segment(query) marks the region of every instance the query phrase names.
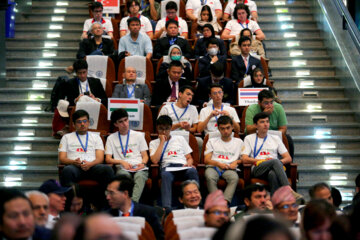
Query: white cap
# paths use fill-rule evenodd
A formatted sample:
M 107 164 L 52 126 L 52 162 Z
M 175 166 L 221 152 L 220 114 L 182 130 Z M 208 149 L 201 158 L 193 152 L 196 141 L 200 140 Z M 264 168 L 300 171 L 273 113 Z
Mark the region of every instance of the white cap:
M 69 117 L 68 111 L 67 111 L 69 104 L 69 102 L 65 100 L 59 100 L 57 107 L 59 113 L 61 117 Z

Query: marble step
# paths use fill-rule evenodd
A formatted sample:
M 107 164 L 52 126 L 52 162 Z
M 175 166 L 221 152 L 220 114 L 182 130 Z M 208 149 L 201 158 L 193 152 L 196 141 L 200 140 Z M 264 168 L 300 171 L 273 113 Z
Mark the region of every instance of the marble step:
M 0 138 L 0 151 L 14 151 L 19 150 L 40 151 L 57 151 L 60 140 L 52 138 L 53 137 L 16 137 L 12 138 Z
M 294 110 L 298 109 L 302 110 L 306 109 L 310 109 L 313 107 L 310 107 L 316 105 L 316 107 L 319 107 L 319 103 L 321 105 L 322 109 L 329 109 L 333 110 L 337 109 L 339 110 L 346 109 L 350 109 L 349 100 L 350 99 L 343 98 L 345 99 L 331 98 L 327 99 L 321 98 L 291 98 L 287 97 L 287 98 L 280 99 L 282 100 L 282 106 L 283 106 L 285 110 Z
M 8 99 L 0 100 L 0 104 L 2 112 L 3 111 L 33 111 L 31 110 L 43 111 L 49 109 L 50 105 L 50 98 L 39 100 L 38 99 L 32 100 L 27 99 L 23 98 L 25 99 Z
M 344 98 L 344 87 L 340 86 L 333 86 L 325 87 L 327 86 L 323 87 L 318 87 L 310 89 L 285 87 L 278 87 L 277 89 L 280 99 L 286 99 L 297 98 L 310 99 L 308 100 L 323 98 Z
M 301 67 L 295 66 L 277 66 L 271 67 L 273 77 L 275 78 L 278 76 L 325 76 L 330 77 L 335 76 L 335 67 L 331 65 L 329 66 L 299 66 Z
M 267 39 L 263 42 L 266 44 L 266 50 L 267 48 L 271 49 L 277 47 L 284 49 L 284 46 L 288 46 L 286 45 L 289 44 L 289 42 L 296 41 L 299 43 L 299 47 L 324 47 L 323 39 L 310 39 L 302 38 L 304 39 L 292 38 L 284 38 L 284 37 L 281 39 L 275 38 L 271 40 L 272 39 Z
M 35 86 L 33 85 L 38 83 L 38 81 L 43 82 L 47 82 L 48 84 L 47 88 L 48 87 L 52 88 L 54 85 L 57 78 L 58 77 L 32 77 L 34 78 L 28 77 L 7 77 L 6 80 L 6 86 L 10 88 L 31 88 Z M 68 74 L 63 74 L 64 76 Z
M 47 124 L 52 122 L 53 114 L 52 112 L 36 111 L 0 111 L 0 124 L 15 124 L 28 123 L 32 123 Z
M 57 57 L 62 57 L 75 58 L 76 56 L 76 52 L 78 51 L 78 47 L 57 47 L 56 49 L 51 47 L 45 47 L 41 46 L 43 47 L 9 47 L 7 48 L 6 57 L 26 57 L 37 58 L 45 56 L 54 56 L 55 53 Z
M 332 62 L 330 58 L 326 57 L 320 57 L 311 59 L 303 58 L 298 58 L 296 59 L 288 57 L 287 59 L 275 60 L 277 58 L 274 58 L 270 59 L 269 65 L 271 69 L 274 67 L 280 67 L 284 66 L 289 67 L 304 66 L 302 67 L 311 66 L 311 67 L 318 66 L 328 66 L 332 65 Z
M 62 37 L 61 41 L 57 40 L 50 40 L 42 38 L 22 39 L 15 38 L 13 39 L 7 39 L 6 42 L 6 46 L 11 48 L 15 48 L 20 46 L 23 47 L 46 47 L 46 45 L 50 45 L 48 44 L 55 45 L 56 43 L 56 47 L 52 47 L 52 49 L 56 51 L 57 47 L 71 47 L 78 48 L 80 40 L 80 38 L 78 39 L 63 39 Z
M 50 99 L 50 95 L 52 90 L 52 88 L 0 88 L 0 100 L 22 99 Z
M 38 190 L 41 185 L 44 182 L 40 181 L 36 181 L 32 182 L 0 182 L 0 187 L 12 187 L 19 190 L 23 191 Z M 56 176 L 57 177 L 53 177 L 53 179 L 57 179 L 58 181 L 58 177 Z M 46 178 L 45 180 L 47 180 Z
M 266 37 L 270 39 L 275 38 L 283 38 L 285 32 L 297 32 L 297 37 L 302 38 L 317 37 L 321 37 L 322 35 L 322 31 L 318 29 L 314 28 L 304 29 L 306 28 L 299 30 L 301 29 L 285 29 L 283 30 L 278 28 L 275 28 L 271 29 L 262 29 L 266 36 Z
M 326 48 L 322 47 L 315 48 L 311 47 L 285 47 L 285 46 L 281 48 L 277 47 L 268 48 L 266 53 L 270 60 L 269 64 L 271 64 L 271 60 L 273 57 L 277 57 L 288 58 L 289 60 L 293 58 L 304 58 L 316 56 L 321 57 L 328 57 L 328 53 Z M 296 44 L 297 41 L 289 41 L 290 43 L 288 44 Z
M 340 84 L 339 78 L 335 76 L 331 77 L 323 76 L 277 76 L 275 77 L 271 77 L 270 80 L 274 81 L 274 87 L 307 87 L 311 89 L 315 87 L 336 86 L 339 86 Z
M 351 150 L 356 150 L 360 148 L 360 137 L 356 136 L 292 136 L 294 143 L 295 148 L 295 152 L 298 151 L 305 151 L 310 149 L 315 150 L 325 151 L 330 150 L 344 150 L 342 151 Z
M 76 8 L 88 8 L 88 1 L 33 1 L 32 7 L 57 7 L 61 8 L 64 7 L 69 8 L 67 7 Z M 61 2 L 67 3 L 67 5 L 63 5 Z M 61 3 L 58 3 L 59 2 Z
M 287 7 L 298 8 L 302 8 L 306 6 L 308 7 L 309 6 L 307 1 L 275 1 L 271 0 L 267 1 L 259 1 L 260 0 L 256 1 L 256 3 L 259 8 L 266 7 Z
M 309 30 L 312 31 L 316 29 L 318 31 L 317 26 L 315 21 L 311 22 L 282 22 L 276 21 L 278 22 L 260 22 L 259 25 L 261 29 L 263 32 L 272 31 L 276 31 L 276 30 L 285 32 L 284 31 L 288 32 L 293 31 L 305 31 Z
M 286 113 L 288 122 L 293 124 L 302 123 L 324 123 L 347 122 L 355 122 L 355 111 L 353 110 L 319 110 L 313 109 L 315 110 L 287 110 Z
M 334 136 L 341 135 L 360 135 L 360 123 L 356 122 L 337 122 L 335 123 L 289 123 L 287 126 L 288 130 L 286 131 L 292 136 L 309 136 L 314 135 L 327 134 L 329 133 Z
M 19 39 L 25 39 L 23 40 L 34 38 L 41 38 L 51 40 L 60 40 L 63 38 L 76 40 L 77 39 L 81 40 L 80 39 L 82 33 L 82 29 L 62 30 L 39 30 L 35 31 L 32 29 L 26 29 L 22 30 L 17 30 L 15 33 L 15 37 Z
M 265 15 L 263 16 L 269 15 L 284 14 L 288 15 L 299 14 L 303 15 L 304 14 L 311 14 L 311 13 L 310 9 L 306 6 L 278 6 L 270 5 L 267 7 L 258 7 L 258 12 L 260 16 Z
M 57 67 L 64 67 L 72 65 L 73 63 L 76 59 L 75 57 L 55 57 L 51 58 L 47 57 L 41 57 L 34 60 L 34 58 L 28 57 L 8 57 L 6 58 L 7 62 L 7 67 L 37 67 L 45 65 L 51 65 Z
M 38 6 L 34 6 L 33 5 L 31 14 L 53 14 L 55 13 L 64 15 L 71 14 L 87 14 L 89 17 L 88 13 L 88 9 L 85 7 L 55 7 Z M 64 10 L 65 8 L 66 12 L 62 12 L 62 11 L 63 8 Z M 61 12 L 57 12 L 60 11 L 61 11 Z
M 32 78 L 38 76 L 45 76 L 54 77 L 67 75 L 66 71 L 64 70 L 65 66 L 63 67 L 26 67 L 22 68 L 18 67 L 12 68 L 7 68 L 7 76 L 10 77 L 30 77 Z
M 53 31 L 57 30 L 74 31 L 82 31 L 84 23 L 72 23 L 52 22 L 45 22 L 43 23 L 33 23 L 29 24 L 21 23 L 16 23 L 15 28 L 17 32 L 23 31 L 27 31 L 28 30 L 30 26 L 38 31 Z M 61 25 L 61 29 L 60 27 Z
M 68 14 L 58 13 L 47 13 L 49 14 L 41 13 L 24 13 L 16 15 L 16 22 L 20 22 L 30 21 L 35 23 L 36 22 L 48 22 L 61 23 L 58 21 L 53 21 L 58 19 L 60 18 L 52 18 L 55 17 L 64 17 L 64 22 L 84 23 L 84 21 L 90 17 L 88 13 L 84 11 L 83 13 L 72 14 L 66 13 Z
M 45 124 L 0 124 L 0 136 L 5 137 L 16 137 L 25 135 L 29 136 L 42 137 L 48 137 L 52 135 L 52 127 L 50 123 L 48 124 L 49 123 Z
M 314 21 L 314 17 L 310 14 L 294 14 L 294 13 L 290 15 L 284 14 L 274 14 L 268 13 L 270 14 L 262 13 L 260 14 L 258 19 L 259 23 L 260 24 L 264 22 L 273 22 L 282 21 L 286 19 L 286 22 L 310 22 Z
M 316 155 L 310 156 L 301 156 L 297 155 L 294 160 L 294 162 L 298 163 L 300 165 L 298 167 L 302 166 L 306 167 L 307 166 L 328 165 L 330 167 L 334 166 L 335 169 L 337 167 L 335 166 L 340 166 L 355 165 L 359 166 L 359 156 L 354 156 L 356 155 L 350 156 L 345 156 L 347 155 L 341 156 L 334 156 L 330 155 L 320 156 Z

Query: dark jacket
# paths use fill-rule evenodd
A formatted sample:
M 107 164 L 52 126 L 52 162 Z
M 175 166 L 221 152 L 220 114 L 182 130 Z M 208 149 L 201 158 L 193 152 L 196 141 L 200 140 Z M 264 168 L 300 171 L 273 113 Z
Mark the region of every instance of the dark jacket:
M 205 38 L 201 38 L 196 41 L 196 42 L 194 50 L 195 52 L 195 58 L 199 58 L 201 56 L 205 56 L 206 52 L 207 54 L 206 45 L 206 40 Z M 219 38 L 215 38 L 218 40 L 219 44 L 220 55 L 227 56 L 227 51 L 223 40 Z
M 208 76 L 212 75 L 210 73 L 211 59 L 210 55 L 206 54 L 205 56 L 199 58 L 199 66 L 198 64 L 199 70 L 199 78 Z M 223 55 L 218 54 L 217 57 L 218 58 L 218 62 L 222 64 L 224 68 L 224 74 L 226 71 L 226 57 Z
M 94 38 L 90 38 L 92 39 L 83 39 L 79 44 L 79 49 L 77 53 L 77 59 L 82 59 L 86 56 L 91 54 L 93 51 L 97 50 L 98 46 L 97 46 Z M 114 52 L 114 47 L 112 39 L 102 38 L 102 45 L 103 43 L 102 51 L 105 56 L 109 56 L 113 54 Z
M 157 80 L 154 87 L 152 97 L 152 105 L 158 106 L 163 104 L 163 102 L 167 102 L 166 101 L 171 94 L 171 87 L 169 81 L 168 76 L 167 76 Z M 180 77 L 179 84 L 179 88 L 185 85 L 190 85 L 190 83 L 188 80 L 181 78 Z
M 155 208 L 145 205 L 134 202 L 133 201 L 134 205 L 133 216 L 144 217 L 145 219 L 151 226 L 157 239 L 163 239 L 164 237 L 164 233 L 161 225 L 160 224 L 160 220 L 155 209 Z M 117 209 L 112 209 L 108 210 L 108 212 L 111 216 L 115 217 L 119 217 L 119 210 Z
M 169 39 L 166 35 L 166 37 L 161 38 L 156 41 L 153 52 L 153 58 L 155 59 L 159 59 L 164 56 L 167 55 L 168 55 L 168 51 L 170 47 Z M 188 45 L 188 41 L 180 37 L 178 37 L 176 41 L 173 43 L 180 46 L 182 53 L 183 56 L 189 59 L 193 57 L 193 54 L 189 44 Z
M 159 79 L 163 78 L 168 77 L 168 73 L 167 72 L 169 65 L 169 63 L 163 62 L 160 66 L 159 71 L 157 75 L 157 79 Z M 190 80 L 194 79 L 192 70 L 190 68 L 190 63 L 185 63 L 184 74 L 183 72 L 182 77 L 186 79 Z
M 145 101 L 143 102 L 149 106 L 150 106 L 151 100 L 150 92 L 148 86 L 145 84 L 136 84 L 135 87 L 134 94 L 135 98 L 137 98 Z M 115 88 L 113 93 L 112 98 L 128 98 L 127 87 L 126 89 L 126 84 L 117 84 Z
M 246 69 L 244 61 L 242 55 L 237 56 L 233 57 L 232 61 L 231 74 L 231 79 L 233 79 L 237 84 L 242 80 L 244 79 L 244 76 L 246 72 Z M 252 75 L 253 69 L 258 68 L 262 69 L 262 66 L 260 60 L 257 60 L 259 59 L 252 57 L 250 54 L 248 65 L 249 66 L 248 69 L 247 75 Z
M 74 101 L 80 94 L 79 88 L 79 84 L 77 78 L 75 77 L 64 83 L 63 87 L 60 94 L 60 99 L 65 99 L 66 96 L 70 104 L 68 105 L 73 106 L 75 105 Z M 88 81 L 90 90 L 93 95 L 97 98 L 100 98 L 103 105 L 107 106 L 107 97 L 103 87 L 99 79 L 90 77 L 88 77 Z

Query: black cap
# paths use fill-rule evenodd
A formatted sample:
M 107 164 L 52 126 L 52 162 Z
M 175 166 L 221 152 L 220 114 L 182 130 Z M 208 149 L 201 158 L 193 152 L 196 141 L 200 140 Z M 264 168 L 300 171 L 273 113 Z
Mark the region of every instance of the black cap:
M 59 194 L 63 194 L 67 192 L 72 188 L 70 187 L 62 187 L 59 182 L 54 179 L 50 179 L 46 181 L 40 186 L 39 191 L 40 191 L 46 194 L 52 193 Z

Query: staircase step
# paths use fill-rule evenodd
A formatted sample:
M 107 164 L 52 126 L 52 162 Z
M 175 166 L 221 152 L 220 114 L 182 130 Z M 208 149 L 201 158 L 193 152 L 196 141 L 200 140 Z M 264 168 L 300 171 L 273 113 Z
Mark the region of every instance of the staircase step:
M 75 59 L 77 50 L 78 50 L 78 47 L 59 47 L 55 48 L 47 47 L 8 47 L 6 57 L 31 57 L 35 59 L 35 58 L 42 57 L 44 53 L 48 54 L 50 53 L 54 53 L 58 54 L 55 56 L 60 57 L 67 57 Z
M 35 31 L 33 30 L 29 31 L 24 29 L 20 31 L 16 31 L 15 36 L 16 38 L 21 39 L 30 39 L 35 37 L 36 38 L 41 38 L 51 40 L 59 40 L 63 38 L 77 40 L 75 39 L 80 39 L 82 33 L 82 29 L 62 30 L 51 31 L 47 30 Z
M 297 124 L 291 123 L 287 125 L 288 129 L 287 132 L 292 136 L 299 136 L 312 135 L 321 134 L 321 130 L 324 131 L 330 130 L 331 131 L 331 135 L 335 136 L 340 135 L 360 135 L 360 124 L 356 122 L 351 123 L 345 122 L 339 122 L 337 123 L 299 123 Z
M 56 42 L 60 48 L 65 47 L 69 47 L 78 48 L 79 46 L 80 39 L 68 39 L 54 40 L 41 38 L 25 39 L 21 39 L 15 38 L 13 39 L 7 39 L 6 42 L 6 46 L 9 48 L 15 48 L 19 47 L 20 44 L 22 48 L 23 47 L 45 47 L 45 43 L 48 42 Z M 57 47 L 54 47 L 51 49 L 56 51 Z
M 56 58 L 58 57 L 52 58 L 37 58 L 37 61 L 34 61 L 34 58 L 25 57 L 27 58 L 25 58 L 16 57 L 12 58 L 7 58 L 7 67 L 37 67 L 42 64 L 51 64 L 55 67 L 60 67 L 64 68 L 64 67 L 72 65 L 75 59 L 74 57 L 68 57 Z
M 30 99 L 40 99 L 38 100 L 50 99 L 50 95 L 52 90 L 52 88 L 0 88 L 0 100 L 17 100 L 21 99 L 25 100 Z
M 37 100 L 17 99 L 9 99 L 11 100 L 3 99 L 5 100 L 0 100 L 0 104 L 2 112 L 3 111 L 33 111 L 31 110 L 43 111 L 49 108 L 50 106 L 50 101 L 49 99 Z
M 48 82 L 48 87 L 52 88 L 54 85 L 57 78 L 58 77 L 36 77 L 32 78 L 28 77 L 7 77 L 6 80 L 6 86 L 10 88 L 29 88 L 33 87 L 33 81 L 44 81 Z M 66 75 L 68 74 L 64 74 L 62 75 Z
M 266 49 L 280 48 L 284 49 L 284 46 L 287 46 L 287 43 L 290 41 L 298 41 L 299 43 L 299 47 L 314 47 L 318 46 L 319 47 L 323 47 L 324 45 L 324 43 L 322 39 L 317 40 L 311 39 L 298 39 L 296 38 L 292 39 L 288 39 L 282 38 L 284 39 L 272 40 L 266 39 L 265 43 L 266 45 Z
M 286 111 L 287 109 L 291 110 L 294 110 L 299 109 L 303 110 L 304 109 L 308 109 L 311 104 L 321 104 L 322 109 L 340 109 L 338 110 L 345 109 L 350 109 L 349 103 L 349 99 L 341 98 L 333 98 L 329 99 L 319 98 L 305 98 L 301 99 L 295 98 L 291 98 L 287 97 L 282 101 L 282 105 Z
M 312 15 L 306 14 L 291 14 L 291 21 L 286 21 L 289 22 L 310 22 L 314 21 L 314 19 Z M 274 22 L 279 21 L 279 16 L 282 16 L 278 14 L 279 15 L 268 13 L 270 14 L 261 13 L 258 20 L 260 25 L 261 24 L 264 22 Z M 285 15 L 287 14 L 283 14 L 281 15 Z
M 310 102 L 312 99 L 327 98 L 344 98 L 344 87 L 340 86 L 326 86 L 322 87 L 316 87 L 311 89 L 305 88 L 297 88 L 277 87 L 278 94 L 281 100 L 282 99 L 286 99 L 299 98 L 308 99 Z M 309 97 L 306 95 L 302 95 L 305 94 L 316 94 L 313 92 L 317 92 L 318 96 L 313 96 L 309 95 Z M 314 100 L 317 101 L 319 100 Z
M 285 45 L 282 49 L 278 48 L 267 49 L 267 53 L 266 53 L 269 58 L 272 59 L 272 57 L 286 57 L 290 60 L 294 56 L 297 58 L 305 58 L 315 56 L 320 56 L 324 57 L 328 56 L 326 48 L 321 47 L 317 48 L 305 47 L 285 47 Z M 300 55 L 293 55 L 295 54 L 302 54 Z M 295 41 L 288 41 L 291 42 L 297 42 Z M 271 63 L 271 62 L 272 61 L 268 62 Z
M 42 76 L 44 75 L 52 77 L 65 76 L 69 75 L 65 72 L 65 67 L 26 67 L 22 68 L 18 67 L 13 67 L 15 68 L 7 68 L 7 76 L 10 77 L 29 77 L 33 78 L 40 75 Z
M 31 151 L 57 151 L 59 143 L 59 140 L 51 137 L 15 137 L 11 138 L 0 138 L 0 151 L 11 151 L 15 150 L 15 146 L 26 144 L 27 145 L 31 144 Z
M 22 24 L 16 23 L 15 28 L 17 33 L 18 32 L 28 32 L 29 26 L 30 26 L 37 31 L 41 32 L 46 31 L 52 32 L 53 31 L 67 32 L 78 31 L 82 32 L 83 27 L 84 23 L 69 23 L 55 22 L 57 23 L 51 22 L 46 22 L 42 23 L 32 23 L 31 25 L 27 24 Z M 50 29 L 51 24 L 52 25 L 61 25 L 62 27 L 62 29 Z
M 305 57 L 303 58 L 299 58 L 295 59 L 291 58 L 292 59 L 287 58 L 286 60 L 284 59 L 279 60 L 271 59 L 269 63 L 270 68 L 276 67 L 289 66 L 287 67 L 296 66 L 300 64 L 302 65 L 300 66 L 330 66 L 331 64 L 331 60 L 327 58 L 321 57 L 323 58 L 320 57 L 316 59 L 309 59 Z
M 53 114 L 52 112 L 36 111 L 22 111 L 8 112 L 0 111 L 0 124 L 16 124 L 25 123 L 31 121 L 31 122 L 36 121 L 41 124 L 44 123 L 50 123 L 52 122 Z M 26 122 L 23 121 L 27 120 L 26 121 Z
M 51 136 L 52 132 L 52 128 L 51 124 L 0 124 L 0 136 L 5 137 L 16 137 L 18 136 L 20 132 L 18 131 L 28 130 L 33 131 L 35 137 L 47 137 Z
M 319 172 L 321 173 L 325 171 L 323 170 L 334 172 L 342 172 L 346 171 L 353 172 L 359 172 L 360 170 L 360 166 L 358 165 L 327 165 L 323 164 L 325 165 L 300 166 L 297 168 L 299 172 L 307 172 L 309 173 L 316 172 L 314 173 Z
M 88 7 L 88 1 L 65 1 L 69 4 L 64 6 L 60 5 L 58 5 L 56 1 L 33 1 L 33 5 L 31 6 L 39 8 L 46 7 L 56 7 L 63 8 L 61 7 L 72 8 L 81 8 L 83 9 Z
M 16 15 L 16 22 L 23 23 L 21 22 L 29 21 L 34 23 L 37 22 L 48 22 L 61 23 L 57 21 L 52 21 L 52 17 L 56 17 L 63 16 L 64 18 L 64 22 L 84 23 L 84 21 L 90 17 L 88 13 L 84 12 L 84 13 L 73 14 L 51 13 L 46 13 L 48 14 L 42 13 L 23 13 L 19 15 Z
M 22 191 L 38 190 L 41 185 L 44 182 L 38 181 L 34 182 L 0 182 L 0 187 L 13 187 Z M 55 176 L 57 177 L 53 177 L 53 179 L 57 179 L 59 177 Z
M 313 117 L 322 116 L 320 117 L 325 116 L 326 117 L 326 121 L 330 123 L 347 121 L 348 122 L 354 122 L 355 120 L 355 111 L 351 110 L 311 110 L 313 111 L 305 110 L 286 110 L 287 119 L 289 123 L 311 123 Z M 315 122 L 320 123 L 325 123 L 325 121 L 321 120 L 314 120 Z

